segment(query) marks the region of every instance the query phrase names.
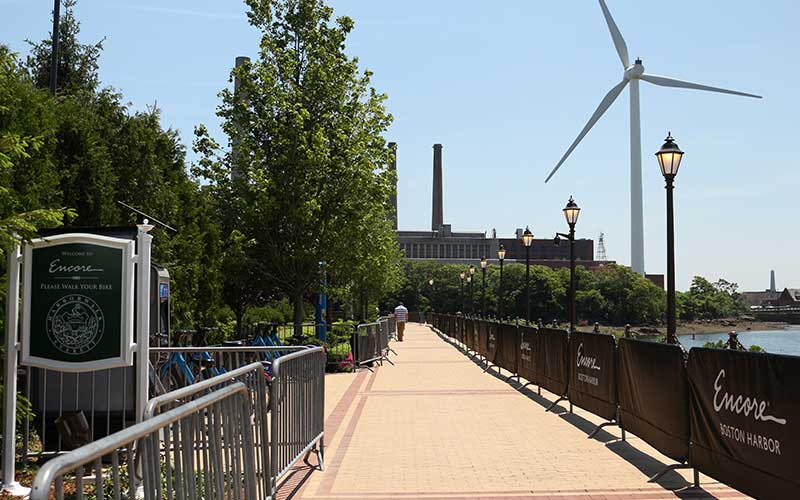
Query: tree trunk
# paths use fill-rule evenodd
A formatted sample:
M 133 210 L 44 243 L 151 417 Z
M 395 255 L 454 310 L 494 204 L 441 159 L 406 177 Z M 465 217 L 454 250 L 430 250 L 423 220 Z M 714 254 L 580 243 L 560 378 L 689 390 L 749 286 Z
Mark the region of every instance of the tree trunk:
M 296 294 L 294 298 L 294 335 L 298 337 L 302 335 L 303 311 L 303 299 L 302 294 Z
M 236 338 L 243 339 L 243 333 L 242 322 L 243 318 L 244 310 L 243 308 L 235 310 L 236 322 Z

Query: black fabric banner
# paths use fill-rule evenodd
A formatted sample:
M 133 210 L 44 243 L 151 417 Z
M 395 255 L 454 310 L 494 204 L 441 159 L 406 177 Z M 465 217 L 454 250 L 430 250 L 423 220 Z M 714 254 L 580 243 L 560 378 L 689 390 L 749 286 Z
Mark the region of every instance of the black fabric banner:
M 608 420 L 616 419 L 617 399 L 616 343 L 613 336 L 590 333 L 572 333 L 570 337 L 570 365 L 569 398 L 572 403 L 599 416 Z
M 474 320 L 469 318 L 465 318 L 464 323 L 464 342 L 468 350 L 474 350 Z
M 542 328 L 538 332 L 538 348 L 535 352 L 535 369 L 538 380 L 538 385 L 559 396 L 566 395 L 568 386 L 568 371 L 569 367 L 568 358 L 568 334 L 565 330 Z
M 537 329 L 529 326 L 520 326 L 520 333 L 519 357 L 518 368 L 518 374 L 527 380 L 532 383 L 538 384 L 538 379 L 536 375 L 535 368 L 536 353 L 538 349 L 538 344 L 539 338 Z
M 496 338 L 497 344 L 493 363 L 498 366 L 516 374 L 517 372 L 517 357 L 519 345 L 518 342 L 518 330 L 515 324 L 501 323 L 498 328 Z
M 715 349 L 693 348 L 689 356 L 688 372 L 691 391 L 690 418 L 692 433 L 691 456 L 693 465 L 705 473 L 749 495 L 764 500 L 800 499 L 800 383 L 800 357 Z
M 685 461 L 688 456 L 689 430 L 688 413 L 688 383 L 683 351 L 679 346 L 621 338 L 619 342 L 618 356 L 619 362 L 619 399 L 621 426 L 641 438 L 663 454 L 679 462 Z
M 477 353 L 480 347 L 480 338 L 479 331 L 481 320 L 475 319 L 473 322 L 473 327 L 471 332 L 472 334 L 472 350 Z
M 478 337 L 476 349 L 480 356 L 486 357 L 487 351 L 487 345 L 488 323 L 486 320 L 479 320 L 477 325 Z
M 497 339 L 498 331 L 500 323 L 493 321 L 487 322 L 486 345 L 486 352 L 485 357 L 490 363 L 494 363 L 496 355 L 497 347 Z

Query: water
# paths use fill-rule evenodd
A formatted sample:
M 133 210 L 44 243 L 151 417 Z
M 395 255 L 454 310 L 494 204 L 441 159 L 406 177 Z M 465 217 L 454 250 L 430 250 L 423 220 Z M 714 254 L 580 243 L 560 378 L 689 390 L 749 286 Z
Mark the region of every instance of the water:
M 766 351 L 770 353 L 783 354 L 788 354 L 800 356 L 800 329 L 789 329 L 787 330 L 763 331 L 747 331 L 738 333 L 739 340 L 745 347 L 749 347 L 754 344 L 758 345 Z M 707 342 L 715 342 L 719 340 L 727 341 L 728 337 L 728 333 L 710 333 L 706 334 L 696 334 L 694 339 L 689 335 L 680 335 L 679 339 L 681 343 L 687 350 L 693 347 L 701 347 Z

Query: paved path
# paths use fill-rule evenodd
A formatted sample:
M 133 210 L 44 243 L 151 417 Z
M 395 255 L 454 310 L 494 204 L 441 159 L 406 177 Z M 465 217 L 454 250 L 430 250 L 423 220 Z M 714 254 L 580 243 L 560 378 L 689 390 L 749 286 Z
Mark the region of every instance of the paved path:
M 418 499 L 430 500 L 495 499 L 520 500 L 597 500 L 701 498 L 706 499 L 739 499 L 747 497 L 701 475 L 703 491 L 689 489 L 691 473 L 670 473 L 658 484 L 647 483 L 647 479 L 671 461 L 628 433 L 628 442 L 621 442 L 618 428 L 612 427 L 589 440 L 586 435 L 602 420 L 576 407 L 573 415 L 563 409 L 554 413 L 543 410 L 556 397 L 546 392 L 525 389 L 494 374 L 486 373 L 462 352 L 423 325 L 408 325 L 404 342 L 391 344 L 398 356 L 390 355 L 396 366 L 386 364 L 371 373 L 365 369 L 355 374 L 329 375 L 326 379 L 326 470 L 321 472 L 298 466 L 280 490 L 280 498 L 325 500 Z

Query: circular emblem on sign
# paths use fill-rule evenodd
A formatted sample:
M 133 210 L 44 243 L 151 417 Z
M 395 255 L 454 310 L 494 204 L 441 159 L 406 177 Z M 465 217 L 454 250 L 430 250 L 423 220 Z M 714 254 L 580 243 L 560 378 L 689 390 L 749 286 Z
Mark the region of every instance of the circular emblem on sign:
M 52 305 L 48 312 L 46 322 L 48 336 L 54 347 L 64 353 L 72 355 L 79 355 L 87 353 L 97 346 L 102 337 L 104 330 L 104 318 L 101 309 L 95 301 L 84 295 L 73 294 L 62 297 Z

